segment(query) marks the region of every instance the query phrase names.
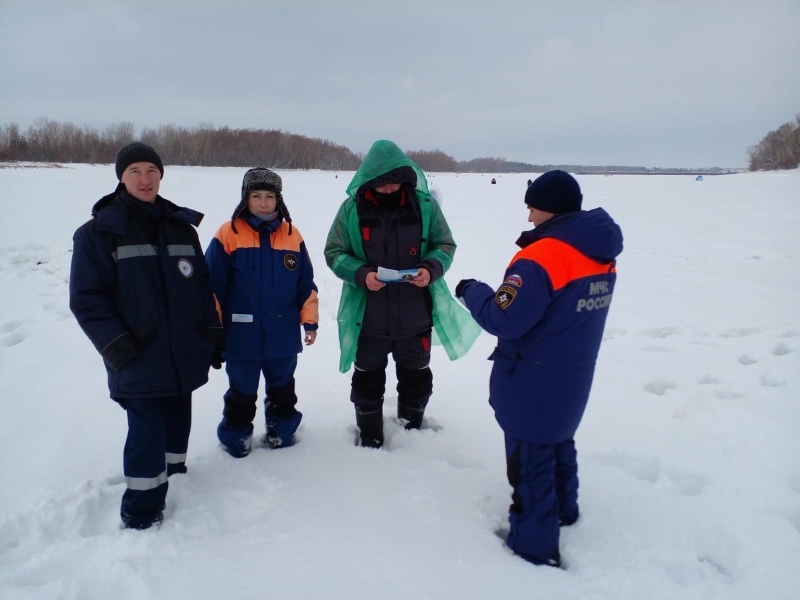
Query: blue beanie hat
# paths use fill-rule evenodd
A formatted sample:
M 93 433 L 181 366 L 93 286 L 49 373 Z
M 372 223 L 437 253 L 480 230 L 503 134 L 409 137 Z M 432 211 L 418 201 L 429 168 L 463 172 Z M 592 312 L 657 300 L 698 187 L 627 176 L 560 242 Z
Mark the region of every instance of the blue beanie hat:
M 570 174 L 560 170 L 553 170 L 543 174 L 533 181 L 528 187 L 525 194 L 525 203 L 533 208 L 557 214 L 580 211 L 582 202 L 582 195 L 579 184 Z

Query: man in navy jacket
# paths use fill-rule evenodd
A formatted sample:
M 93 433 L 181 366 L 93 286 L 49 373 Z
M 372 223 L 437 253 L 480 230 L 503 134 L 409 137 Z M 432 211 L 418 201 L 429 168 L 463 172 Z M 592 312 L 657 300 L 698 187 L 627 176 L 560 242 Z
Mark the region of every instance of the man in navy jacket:
M 116 174 L 120 182 L 115 191 L 94 204 L 92 218 L 75 232 L 70 281 L 70 307 L 79 324 L 104 359 L 110 394 L 127 412 L 128 434 L 124 450 L 124 471 L 127 487 L 121 502 L 121 518 L 126 528 L 145 529 L 162 521 L 169 475 L 184 472 L 191 422 L 191 392 L 207 382 L 210 364 L 218 368 L 224 337 L 209 283 L 208 271 L 195 228 L 204 215 L 190 209 L 179 207 L 158 195 L 164 165 L 154 149 L 136 141 L 122 148 L 117 155 Z
M 578 518 L 578 496 L 577 457 L 573 438 L 586 407 L 616 277 L 615 259 L 622 251 L 622 230 L 602 208 L 581 211 L 582 195 L 577 181 L 568 173 L 556 170 L 541 175 L 526 190 L 525 199 L 535 230 L 523 233 L 517 243 L 522 249 L 513 258 L 497 291 L 484 283 L 470 279 L 459 282 L 456 293 L 483 329 L 498 337 L 498 344 L 490 359 L 494 362 L 490 382 L 490 403 L 505 434 L 508 478 L 513 490 L 507 547 L 533 564 L 560 566 L 559 526 L 572 525 Z

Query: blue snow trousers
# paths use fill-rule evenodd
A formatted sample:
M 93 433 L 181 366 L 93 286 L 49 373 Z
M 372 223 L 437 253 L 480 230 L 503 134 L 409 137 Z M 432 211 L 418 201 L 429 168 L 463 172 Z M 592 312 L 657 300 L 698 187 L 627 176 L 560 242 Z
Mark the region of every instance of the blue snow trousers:
M 128 433 L 124 449 L 123 467 L 127 488 L 122 498 L 121 509 L 123 520 L 127 523 L 129 518 L 146 520 L 159 514 L 164 509 L 168 486 L 167 478 L 170 474 L 187 472 L 185 466 L 191 423 L 191 394 L 157 398 L 129 398 L 123 400 L 128 422 Z
M 577 455 L 573 438 L 553 445 L 545 445 L 515 440 L 506 435 L 505 439 L 508 480 L 513 489 L 509 517 L 510 531 L 507 540 L 508 547 L 523 558 L 535 564 L 560 564 L 559 541 L 559 526 L 571 524 L 578 518 L 578 492 Z
M 297 366 L 297 355 L 292 356 L 262 360 L 229 359 L 226 363 L 226 370 L 231 386 L 243 394 L 258 394 L 260 377 L 263 373 L 266 386 L 266 394 L 269 395 L 270 388 L 277 388 L 289 383 L 292 379 Z

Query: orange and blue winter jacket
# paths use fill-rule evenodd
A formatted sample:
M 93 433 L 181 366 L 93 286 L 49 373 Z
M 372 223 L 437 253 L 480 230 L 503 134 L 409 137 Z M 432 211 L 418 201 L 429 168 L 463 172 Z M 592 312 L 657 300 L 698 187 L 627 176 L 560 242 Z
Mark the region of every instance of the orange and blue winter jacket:
M 517 440 L 543 444 L 553 444 L 572 438 L 582 418 L 590 393 L 596 361 L 616 279 L 615 259 L 622 252 L 622 230 L 602 208 L 569 213 L 554 218 L 522 236 L 518 242 L 522 248 L 510 262 L 501 285 L 496 291 L 483 282 L 469 282 L 462 293 L 463 300 L 478 323 L 488 332 L 498 337 L 497 347 L 491 357 L 494 363 L 490 381 L 490 401 L 498 422 L 506 434 Z
M 235 222 L 235 230 L 230 220 L 221 226 L 207 248 L 206 257 L 210 273 L 212 289 L 217 300 L 226 334 L 225 359 L 264 360 L 270 358 L 292 356 L 302 351 L 301 327 L 306 330 L 316 330 L 319 322 L 317 288 L 313 279 L 313 268 L 302 235 L 296 227 L 291 227 L 280 217 L 270 222 L 262 221 L 246 211 Z

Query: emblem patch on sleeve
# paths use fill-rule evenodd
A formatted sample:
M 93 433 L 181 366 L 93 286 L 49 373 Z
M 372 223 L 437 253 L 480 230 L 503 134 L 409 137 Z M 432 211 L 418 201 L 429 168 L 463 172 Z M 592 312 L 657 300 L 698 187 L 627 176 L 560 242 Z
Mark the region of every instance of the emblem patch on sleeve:
M 191 262 L 184 258 L 180 258 L 177 265 L 180 273 L 186 278 L 192 277 L 193 272 L 193 266 Z
M 293 254 L 288 254 L 284 256 L 283 261 L 284 265 L 288 270 L 293 271 L 298 268 L 298 261 L 297 257 Z
M 518 290 L 512 286 L 504 285 L 496 291 L 495 300 L 496 304 L 503 310 L 507 309 L 513 302 L 517 294 Z
M 520 275 L 516 274 L 511 274 L 513 275 L 508 276 L 504 282 L 504 284 L 511 285 L 517 287 L 522 287 L 522 279 Z

